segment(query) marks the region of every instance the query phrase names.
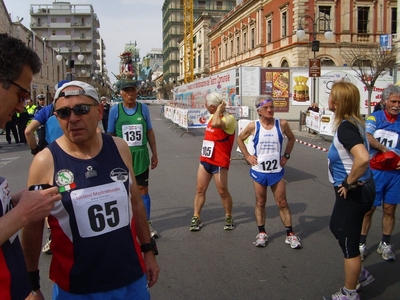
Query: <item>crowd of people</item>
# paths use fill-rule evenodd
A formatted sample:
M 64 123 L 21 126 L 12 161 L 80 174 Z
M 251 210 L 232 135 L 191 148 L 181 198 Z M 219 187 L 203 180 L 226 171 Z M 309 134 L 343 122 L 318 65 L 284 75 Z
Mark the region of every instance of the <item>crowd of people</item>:
M 16 143 L 27 142 L 34 156 L 28 175 L 28 188 L 13 194 L 6 179 L 0 176 L 0 258 L 2 262 L 0 276 L 0 299 L 44 300 L 40 285 L 39 257 L 42 249 L 44 224 L 49 228 L 51 235 L 45 245 L 52 254 L 49 278 L 54 282 L 53 299 L 150 299 L 149 288 L 157 282 L 160 269 L 156 260 L 157 248 L 154 240 L 158 235 L 151 222 L 151 199 L 149 193 L 149 172 L 158 166 L 157 145 L 148 107 L 137 101 L 138 91 L 137 83 L 130 79 L 121 80 L 119 87 L 123 101 L 111 108 L 92 85 L 79 81 L 59 83 L 52 105 L 44 106 L 45 95 L 37 95 L 37 105 L 32 103 L 29 87 L 34 75 L 40 72 L 41 64 L 39 57 L 21 41 L 0 33 L 0 97 L 3 103 L 0 107 L 0 127 L 5 127 L 9 144 L 13 133 Z M 383 207 L 382 236 L 377 251 L 386 262 L 396 260 L 391 245 L 391 235 L 394 227 L 396 206 L 400 202 L 397 193 L 400 177 L 400 121 L 397 116 L 400 108 L 400 87 L 391 86 L 383 90 L 381 110 L 374 111 L 364 122 L 360 114 L 360 92 L 354 84 L 338 80 L 332 87 L 328 102 L 329 109 L 335 113 L 334 122 L 335 134 L 328 152 L 329 179 L 333 186 L 334 202 L 329 226 L 342 251 L 344 259 L 344 285 L 338 292 L 322 298 L 337 300 L 360 300 L 359 289 L 373 282 L 374 276 L 361 265 L 367 254 L 366 238 L 377 206 Z M 262 248 L 267 246 L 266 209 L 268 187 L 270 187 L 286 233 L 284 243 L 295 249 L 303 248 L 301 239 L 295 233 L 286 192 L 284 173 L 295 143 L 295 137 L 286 120 L 275 117 L 274 100 L 269 94 L 256 97 L 254 105 L 259 118 L 249 123 L 238 135 L 236 141 L 249 167 L 255 194 L 254 213 L 257 230 L 254 245 Z M 210 114 L 201 148 L 193 213 L 189 228 L 194 233 L 202 228 L 201 211 L 205 203 L 208 186 L 213 178 L 226 215 L 223 230 L 234 230 L 233 200 L 228 188 L 228 172 L 231 160 L 230 156 L 235 139 L 236 119 L 225 109 L 226 105 L 221 94 L 212 92 L 206 95 L 205 106 Z M 253 136 L 254 153 L 246 147 L 246 141 Z M 18 127 L 18 117 L 27 121 Z M 120 246 L 116 257 L 115 252 L 116 239 Z M 14 59 L 17 52 L 22 59 Z M 22 229 L 21 242 L 18 233 Z M 14 121 L 15 127 L 7 126 Z

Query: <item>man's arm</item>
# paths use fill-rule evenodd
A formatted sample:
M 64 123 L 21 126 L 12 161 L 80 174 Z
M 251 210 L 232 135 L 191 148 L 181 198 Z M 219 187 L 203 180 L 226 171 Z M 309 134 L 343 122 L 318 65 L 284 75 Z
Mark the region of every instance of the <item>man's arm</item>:
M 221 117 L 221 115 L 225 110 L 226 103 L 223 100 L 222 103 L 219 105 L 218 106 L 211 120 L 211 126 L 214 128 L 220 128 L 224 129 L 226 128 L 226 124 Z
M 31 272 L 38 270 L 39 259 L 42 245 L 44 217 L 48 215 L 43 215 L 34 222 L 32 222 L 25 226 L 22 231 L 22 237 L 21 242 L 28 271 Z M 31 165 L 28 178 L 28 186 L 40 184 L 47 184 L 52 185 L 53 172 L 54 168 L 52 156 L 49 149 L 44 149 L 35 156 Z M 58 191 L 58 187 L 52 187 L 52 188 L 41 190 L 40 193 L 48 193 L 51 189 L 53 193 L 57 192 L 57 199 L 61 200 L 61 195 Z
M 295 136 L 292 131 L 289 124 L 286 120 L 281 120 L 280 123 L 282 130 L 282 131 L 286 136 L 288 140 L 287 145 L 286 143 L 285 153 L 289 153 L 289 155 L 292 151 L 295 143 Z
M 238 136 L 237 138 L 237 142 L 238 146 L 246 161 L 251 165 L 256 165 L 257 163 L 257 157 L 249 153 L 246 146 L 244 142 L 250 135 L 254 134 L 255 126 L 255 122 L 250 122 L 245 128 Z
M 153 129 L 149 129 L 151 130 L 147 130 L 147 136 L 149 145 L 152 153 L 151 162 L 151 169 L 153 169 L 157 167 L 158 163 L 158 159 L 156 143 L 155 135 Z
M 370 147 L 379 151 L 380 152 L 387 152 L 388 150 L 387 148 L 377 141 L 371 133 L 366 133 L 367 137 Z
M 26 128 L 24 134 L 25 132 L 25 136 L 30 149 L 33 150 L 37 148 L 38 148 L 35 137 L 34 132 L 41 126 L 40 122 L 36 120 L 32 120 L 28 126 Z
M 26 189 L 12 195 L 12 200 L 14 208 L 5 214 L 0 219 L 0 245 L 2 244 L 14 234 L 23 227 L 28 225 L 29 223 L 44 219 L 50 212 L 53 207 L 55 202 L 61 199 L 61 195 L 58 193 L 58 189 L 55 187 L 47 190 L 37 191 L 29 191 Z
M 140 194 L 139 189 L 136 182 L 132 166 L 132 157 L 128 146 L 126 142 L 119 138 L 114 138 L 114 142 L 115 141 L 121 156 L 130 172 L 131 182 L 130 190 L 133 219 L 135 226 L 138 239 L 141 245 L 147 244 L 151 242 L 150 234 L 147 217 L 146 211 L 142 200 Z M 146 273 L 149 287 L 153 286 L 157 282 L 159 271 L 160 271 L 154 254 L 151 250 L 147 252 L 144 252 L 144 257 L 146 268 Z

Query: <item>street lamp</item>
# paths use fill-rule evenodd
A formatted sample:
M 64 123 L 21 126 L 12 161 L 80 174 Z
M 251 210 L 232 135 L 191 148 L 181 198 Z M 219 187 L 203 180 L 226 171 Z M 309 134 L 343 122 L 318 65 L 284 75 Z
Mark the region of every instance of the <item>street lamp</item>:
M 77 47 L 79 49 L 79 53 L 77 57 L 80 62 L 84 60 L 84 55 L 82 55 L 80 46 L 79 45 L 75 45 L 63 44 L 65 45 L 61 45 L 58 49 L 56 58 L 58 61 L 62 61 L 63 57 L 60 52 L 62 47 L 67 47 L 69 56 L 67 65 L 71 72 L 67 73 L 67 80 L 71 81 L 73 80 L 72 71 L 71 69 L 75 67 L 74 61 L 72 58 L 72 51 L 74 47 Z
M 317 23 L 320 19 L 327 23 L 327 29 L 324 30 L 324 35 L 327 40 L 332 39 L 333 33 L 330 27 L 330 19 L 323 17 L 319 17 L 315 19 L 309 15 L 305 15 L 299 19 L 299 26 L 296 32 L 296 37 L 297 35 L 298 40 L 302 40 L 305 36 L 305 31 L 301 25 L 302 20 L 306 18 L 311 19 L 312 23 L 312 33 L 313 39 L 311 45 L 311 49 L 313 52 L 313 61 L 310 60 L 309 65 L 310 71 L 316 63 L 319 67 L 317 69 L 318 72 L 314 73 L 315 72 L 310 72 L 310 74 L 313 78 L 313 103 L 317 102 L 316 101 L 316 77 L 320 77 L 320 60 L 316 61 L 316 52 L 318 52 L 320 47 L 320 42 L 317 38 Z

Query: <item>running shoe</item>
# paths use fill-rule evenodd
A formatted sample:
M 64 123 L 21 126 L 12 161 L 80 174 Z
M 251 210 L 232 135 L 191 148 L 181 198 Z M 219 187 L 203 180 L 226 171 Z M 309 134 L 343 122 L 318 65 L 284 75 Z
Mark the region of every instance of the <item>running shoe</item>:
M 301 249 L 302 247 L 302 245 L 300 241 L 300 238 L 293 233 L 292 233 L 288 236 L 286 236 L 285 243 L 291 246 L 292 249 Z
M 391 245 L 381 241 L 377 249 L 377 252 L 382 255 L 382 258 L 387 261 L 395 261 L 395 255 L 392 251 L 391 249 Z
M 202 222 L 201 221 L 197 216 L 193 216 L 191 220 L 191 224 L 189 230 L 192 231 L 198 231 L 200 230 L 202 226 Z
M 260 233 L 256 236 L 256 241 L 252 243 L 257 247 L 265 247 L 267 242 L 268 242 L 268 237 L 266 233 L 262 232 Z
M 149 224 L 150 236 L 156 238 L 158 238 L 158 234 L 156 230 L 154 230 L 152 226 L 152 222 L 150 221 L 147 223 Z
M 356 288 L 358 292 L 359 289 L 368 285 L 374 281 L 374 277 L 371 275 L 369 271 L 363 268 L 362 269 L 362 270 L 359 277 L 358 283 Z
M 361 260 L 361 261 L 365 261 L 364 260 L 367 255 L 367 253 L 366 244 L 364 243 L 359 243 L 359 249 Z
M 225 223 L 224 230 L 233 230 L 235 228 L 233 218 L 231 215 L 227 215 L 225 219 Z
M 51 237 L 47 238 L 46 242 L 42 249 L 42 252 L 46 254 L 51 255 L 52 253 L 50 246 L 51 244 L 51 238 L 49 238 Z
M 355 293 L 357 294 L 353 296 L 347 295 L 345 291 L 344 291 L 342 287 L 338 292 L 329 296 L 324 296 L 323 299 L 326 300 L 359 300 L 361 299 L 359 295 L 359 294 Z

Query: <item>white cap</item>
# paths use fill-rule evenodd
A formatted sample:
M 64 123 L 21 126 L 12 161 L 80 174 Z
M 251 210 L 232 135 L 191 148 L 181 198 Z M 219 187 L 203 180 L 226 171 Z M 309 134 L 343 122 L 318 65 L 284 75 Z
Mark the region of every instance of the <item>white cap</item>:
M 58 88 L 55 94 L 54 101 L 55 103 L 60 97 L 64 97 L 76 95 L 85 95 L 90 97 L 100 103 L 100 102 L 97 91 L 96 90 L 93 86 L 81 81 L 72 81 L 64 84 L 62 87 Z M 69 86 L 73 86 L 82 88 L 82 90 L 72 90 L 65 92 L 61 92 L 67 87 L 71 87 Z

